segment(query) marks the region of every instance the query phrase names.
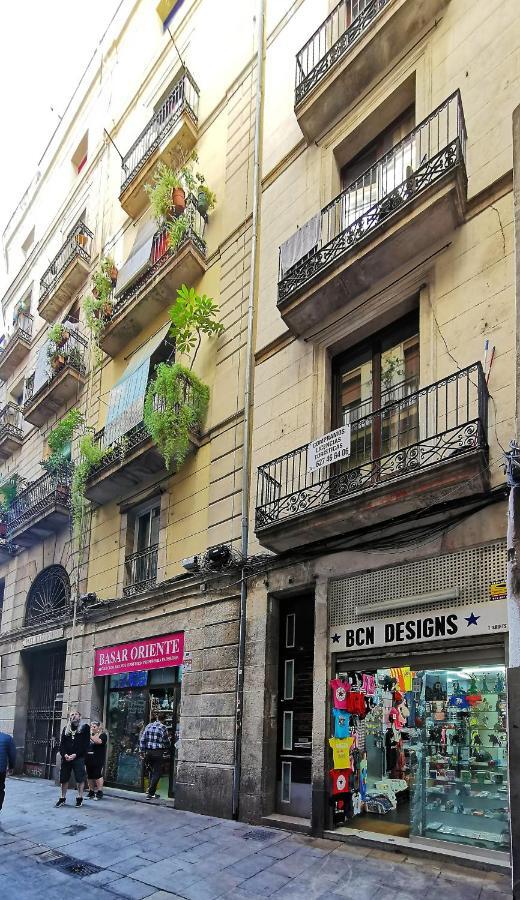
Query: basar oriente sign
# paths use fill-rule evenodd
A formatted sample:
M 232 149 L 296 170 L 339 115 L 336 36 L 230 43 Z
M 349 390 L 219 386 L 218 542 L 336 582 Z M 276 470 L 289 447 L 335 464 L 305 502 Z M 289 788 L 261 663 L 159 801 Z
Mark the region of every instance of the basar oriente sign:
M 184 653 L 184 632 L 175 633 L 97 649 L 95 653 L 94 676 L 102 676 L 177 666 L 182 665 Z

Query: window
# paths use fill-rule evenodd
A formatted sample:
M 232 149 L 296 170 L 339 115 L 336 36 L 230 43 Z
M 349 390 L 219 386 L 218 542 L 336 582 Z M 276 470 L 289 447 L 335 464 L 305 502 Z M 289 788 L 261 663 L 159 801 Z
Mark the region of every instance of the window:
M 286 648 L 291 648 L 295 646 L 295 614 L 291 613 L 286 616 Z
M 159 537 L 160 509 L 160 505 L 154 505 L 152 508 L 137 515 L 134 530 L 134 552 L 140 552 L 148 549 L 158 543 Z
M 294 697 L 294 660 L 285 660 L 284 685 L 284 700 L 292 700 Z
M 34 244 L 35 234 L 35 229 L 33 225 L 28 235 L 22 245 L 22 251 L 25 258 L 28 256 Z
M 0 582 L 0 628 L 1 628 L 3 609 L 4 601 L 5 583 L 5 579 L 1 577 Z
M 76 174 L 80 174 L 87 162 L 88 154 L 88 130 L 79 143 L 73 155 L 71 160 L 74 171 Z
M 282 748 L 284 750 L 293 750 L 293 711 L 284 711 L 283 716 Z
M 418 419 L 417 404 L 412 400 L 407 406 L 397 403 L 416 393 L 419 386 L 419 337 L 418 313 L 414 312 L 384 331 L 377 334 L 363 344 L 350 350 L 334 363 L 333 428 L 351 424 L 351 455 L 341 466 L 350 470 L 399 448 L 412 445 L 418 441 Z M 383 410 L 380 415 L 373 415 L 379 410 Z
M 282 769 L 281 790 L 281 801 L 283 802 L 290 803 L 291 797 L 291 762 L 282 762 L 281 769 Z

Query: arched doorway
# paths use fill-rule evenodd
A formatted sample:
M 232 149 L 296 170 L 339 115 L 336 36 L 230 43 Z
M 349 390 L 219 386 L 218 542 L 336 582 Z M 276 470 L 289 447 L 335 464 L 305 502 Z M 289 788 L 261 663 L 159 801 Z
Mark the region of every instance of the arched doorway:
M 52 777 L 59 741 L 65 673 L 66 644 L 54 642 L 55 636 L 51 630 L 48 636 L 53 642 L 45 646 L 45 631 L 32 648 L 24 650 L 23 655 L 28 677 L 29 690 L 28 695 L 27 720 L 24 754 L 24 771 L 28 774 L 46 778 Z M 60 565 L 52 565 L 41 571 L 34 580 L 28 593 L 24 626 L 58 626 L 69 610 L 71 593 L 70 580 L 66 569 Z

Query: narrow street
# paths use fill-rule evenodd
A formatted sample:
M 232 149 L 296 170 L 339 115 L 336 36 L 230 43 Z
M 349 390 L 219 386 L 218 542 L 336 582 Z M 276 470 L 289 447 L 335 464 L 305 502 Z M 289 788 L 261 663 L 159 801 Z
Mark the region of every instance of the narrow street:
M 221 897 L 245 900 L 268 897 L 313 899 L 322 897 L 361 900 L 502 900 L 510 895 L 507 877 L 446 862 L 444 866 L 415 858 L 291 834 L 283 830 L 255 827 L 107 796 L 102 802 L 85 801 L 81 809 L 74 808 L 74 793 L 69 791 L 67 807 L 53 809 L 57 791 L 48 782 L 10 777 L 0 823 L 0 899 L 5 900 L 72 898 L 107 898 L 210 900 Z

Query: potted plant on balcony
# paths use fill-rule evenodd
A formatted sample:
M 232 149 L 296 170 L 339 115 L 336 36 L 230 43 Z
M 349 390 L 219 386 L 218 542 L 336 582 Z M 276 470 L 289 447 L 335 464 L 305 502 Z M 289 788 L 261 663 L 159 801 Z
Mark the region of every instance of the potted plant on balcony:
M 203 335 L 216 336 L 222 333 L 224 326 L 217 320 L 218 306 L 205 295 L 199 296 L 193 288 L 182 285 L 177 292 L 177 300 L 170 310 L 171 326 L 170 335 L 175 342 L 177 352 L 190 358 L 189 369 L 177 362 L 173 364 L 160 363 L 147 389 L 144 410 L 144 423 L 163 456 L 168 470 L 179 467 L 185 459 L 189 450 L 190 436 L 194 429 L 200 428 L 206 414 L 209 401 L 209 389 L 192 371 Z
M 13 502 L 17 494 L 18 489 L 17 476 L 13 475 L 0 485 L 0 538 L 5 539 L 8 532 L 7 513 Z
M 81 437 L 79 443 L 80 461 L 75 464 L 72 480 L 71 499 L 72 517 L 75 534 L 80 534 L 86 508 L 85 492 L 87 481 L 93 469 L 101 463 L 110 450 L 95 442 L 92 434 L 88 432 Z
M 86 324 L 91 334 L 95 349 L 96 362 L 100 362 L 101 354 L 99 343 L 100 335 L 111 317 L 113 309 L 113 289 L 117 280 L 118 270 L 112 257 L 107 256 L 102 259 L 99 268 L 92 274 L 92 292 L 83 299 L 83 308 Z
M 208 186 L 205 182 L 204 176 L 200 173 L 197 173 L 198 186 L 197 193 L 197 207 L 200 213 L 204 217 L 206 217 L 208 213 L 213 210 L 216 204 L 216 195 Z
M 160 162 L 156 167 L 152 176 L 153 180 L 151 184 L 146 184 L 145 189 L 148 194 L 153 215 L 157 222 L 161 224 L 172 216 L 176 211 L 179 215 L 185 208 L 185 191 L 182 184 L 179 172 Z
M 57 349 L 61 349 L 70 338 L 70 332 L 62 323 L 56 323 L 49 329 L 48 336 L 48 340 L 54 344 Z

